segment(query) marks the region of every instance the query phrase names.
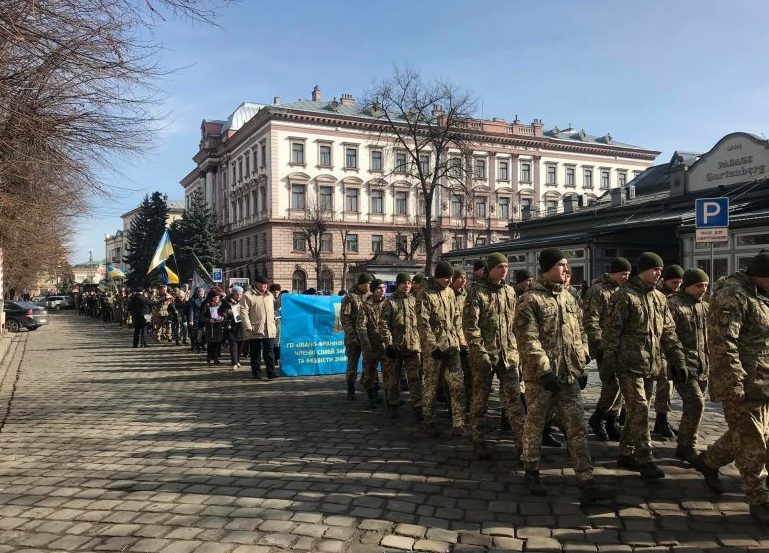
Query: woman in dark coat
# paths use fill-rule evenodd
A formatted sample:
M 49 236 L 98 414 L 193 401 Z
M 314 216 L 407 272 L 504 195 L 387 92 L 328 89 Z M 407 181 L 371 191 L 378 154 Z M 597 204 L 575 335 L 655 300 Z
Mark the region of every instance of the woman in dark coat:
M 220 364 L 221 346 L 223 339 L 223 328 L 224 318 L 219 315 L 220 301 L 218 293 L 212 290 L 209 294 L 201 309 L 200 321 L 204 324 L 206 341 L 207 363 Z
M 147 327 L 150 323 L 147 319 L 151 317 L 152 309 L 152 305 L 149 299 L 143 294 L 141 290 L 136 290 L 127 301 L 126 307 L 132 318 L 134 328 L 133 345 L 134 349 L 138 347 L 140 342 L 142 347 L 147 348 Z
M 186 316 L 191 344 L 191 351 L 198 353 L 202 351 L 204 345 L 202 324 L 200 326 L 200 318 L 202 306 L 206 299 L 206 292 L 204 288 L 197 287 L 193 296 L 187 303 L 186 308 Z
M 229 294 L 222 302 L 219 313 L 224 319 L 223 327 L 224 339 L 229 342 L 229 348 L 232 370 L 237 370 L 240 366 L 240 356 L 244 335 L 240 315 L 240 302 L 243 292 L 243 288 L 239 286 L 234 286 Z

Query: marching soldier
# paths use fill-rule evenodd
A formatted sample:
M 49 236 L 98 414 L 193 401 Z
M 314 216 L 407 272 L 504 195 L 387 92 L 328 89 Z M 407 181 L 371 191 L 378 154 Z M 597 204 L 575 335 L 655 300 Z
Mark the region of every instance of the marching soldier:
M 462 313 L 468 293 L 466 289 L 467 278 L 466 273 L 462 268 L 454 268 L 452 278 L 451 287 L 454 292 L 460 314 Z M 466 398 L 466 414 L 468 414 L 469 406 L 472 395 L 471 391 L 473 382 L 470 367 L 468 363 L 467 348 L 463 346 L 460 350 L 460 358 L 463 377 L 465 398 Z M 464 332 L 461 327 L 458 332 Z M 462 342 L 465 342 L 464 337 Z
M 525 269 L 521 269 L 514 272 L 514 282 L 515 280 L 514 288 L 517 296 L 520 297 L 524 293 L 530 289 L 534 281 L 533 276 L 529 270 Z
M 638 274 L 611 296 L 609 303 L 609 315 L 603 330 L 603 361 L 616 370 L 627 414 L 620 441 L 620 451 L 617 462 L 620 467 L 638 471 L 643 479 L 655 479 L 664 478 L 665 474 L 653 461 L 651 440 L 648 426 L 649 402 L 654 381 L 663 369 L 663 353 L 667 360 L 669 374 L 676 383 L 685 384 L 687 377 L 684 356 L 665 297 L 655 286 L 662 272 L 663 261 L 656 253 L 644 252 L 637 262 Z
M 583 303 L 583 316 L 584 326 L 587 337 L 590 356 L 597 361 L 599 375 L 602 384 L 600 396 L 594 413 L 588 422 L 597 438 L 602 441 L 617 441 L 621 438 L 617 420 L 622 402 L 614 366 L 607 366 L 603 354 L 602 331 L 608 315 L 609 300 L 616 290 L 627 283 L 631 270 L 631 264 L 627 259 L 619 257 L 610 262 L 609 271 L 587 291 Z
M 524 480 L 529 491 L 536 495 L 547 495 L 539 471 L 542 434 L 548 412 L 554 403 L 565 433 L 574 471 L 581 491 L 582 504 L 613 497 L 614 491 L 593 482 L 593 466 L 587 442 L 587 428 L 584 420 L 581 390 L 587 383 L 587 376 L 584 371 L 585 360 L 588 353 L 580 322 L 579 308 L 571 294 L 563 289 L 568 263 L 562 251 L 549 247 L 541 252 L 539 262 L 542 276 L 520 300 L 515 316 L 514 327 L 525 385 L 528 410 L 524 426 L 523 442 Z
M 377 366 L 382 366 L 384 359 L 384 345 L 379 330 L 379 321 L 385 298 L 386 287 L 383 281 L 378 279 L 373 279 L 370 284 L 371 292 L 359 307 L 356 320 L 356 328 L 363 356 L 363 370 L 360 382 L 366 391 L 370 406 L 373 409 L 378 401 L 378 383 Z
M 710 385 L 711 398 L 721 402 L 728 429 L 723 435 L 695 460 L 695 467 L 703 473 L 706 482 L 715 492 L 722 493 L 723 489 L 718 479 L 718 468 L 734 460 L 742 478 L 742 489 L 749 503 L 751 517 L 763 524 L 769 523 L 769 495 L 766 488 L 767 435 L 769 431 L 769 253 L 760 253 L 751 260 L 746 270 L 732 275 L 720 284 L 711 302 L 708 320 L 708 332 L 714 339 L 709 345 Z
M 391 418 L 397 418 L 397 410 L 399 406 L 401 373 L 405 372 L 409 390 L 411 403 L 417 420 L 422 421 L 420 340 L 417 325 L 416 298 L 410 293 L 412 285 L 411 277 L 405 273 L 401 273 L 396 276 L 396 292 L 383 304 L 379 325 L 379 330 L 385 349 L 386 358 L 383 363 L 383 377 L 388 407 Z
M 500 382 L 500 400 L 504 414 L 508 417 L 514 436 L 518 455 L 522 454 L 522 424 L 524 420 L 524 412 L 519 393 L 518 355 L 513 326 L 516 304 L 516 296 L 512 287 L 506 284 L 508 261 L 506 257 L 498 252 L 487 257 L 488 276 L 472 287 L 465 301 L 463 312 L 463 328 L 469 351 L 469 365 L 472 376 L 470 419 L 473 445 L 480 458 L 487 459 L 492 455 L 485 441 L 486 417 L 493 376 L 496 374 Z
M 423 366 L 423 397 L 422 402 L 424 423 L 429 436 L 436 437 L 441 433 L 435 426 L 434 408 L 439 381 L 442 371 L 449 388 L 452 417 L 452 435 L 463 435 L 465 401 L 459 353 L 464 344 L 461 315 L 453 292 L 449 286 L 454 271 L 448 263 L 441 261 L 436 266 L 433 278 L 421 297 L 418 314 L 418 326 L 422 342 Z
M 355 381 L 357 377 L 357 369 L 361 354 L 361 344 L 357 332 L 356 322 L 359 309 L 362 303 L 369 295 L 369 287 L 373 277 L 365 272 L 358 275 L 355 287 L 342 299 L 340 310 L 340 320 L 345 333 L 345 352 L 347 359 L 346 375 L 347 391 L 347 397 L 350 401 L 355 399 Z

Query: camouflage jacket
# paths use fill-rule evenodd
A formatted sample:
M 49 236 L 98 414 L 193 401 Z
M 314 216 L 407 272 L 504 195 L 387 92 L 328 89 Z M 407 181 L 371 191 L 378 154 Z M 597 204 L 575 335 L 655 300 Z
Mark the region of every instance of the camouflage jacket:
M 691 296 L 683 291 L 679 291 L 668 296 L 667 303 L 676 326 L 676 333 L 682 345 L 687 367 L 691 377 L 695 377 L 703 381 L 708 379 L 708 344 L 707 323 L 708 303 L 701 300 L 696 300 Z
M 418 326 L 422 344 L 422 351 L 427 355 L 437 349 L 444 351 L 458 351 L 461 345 L 464 345 L 464 339 L 461 331 L 462 323 L 461 313 L 453 290 L 449 287 L 442 289 L 436 284 L 430 283 L 422 295 L 418 310 Z
M 664 369 L 664 358 L 682 368 L 685 366 L 684 356 L 664 294 L 656 290 L 654 286 L 645 283 L 636 276 L 612 295 L 609 302 L 609 314 L 603 329 L 603 359 L 619 373 L 631 372 L 647 378 L 659 375 Z
M 340 321 L 345 333 L 345 345 L 356 344 L 360 344 L 357 332 L 356 323 L 359 309 L 361 305 L 370 294 L 370 293 L 363 294 L 356 290 L 352 290 L 342 299 L 340 310 Z
M 463 288 L 459 291 L 454 291 L 454 295 L 456 299 L 458 306 L 459 312 L 461 318 L 464 307 L 466 299 L 468 296 L 467 288 Z M 464 331 L 461 325 L 457 332 L 461 333 L 461 337 L 460 341 L 462 344 L 466 344 L 466 340 L 464 336 Z
M 602 342 L 602 329 L 605 323 L 608 313 L 609 299 L 620 286 L 606 273 L 600 280 L 590 287 L 583 299 L 583 319 L 585 332 L 587 336 L 591 357 L 601 360 L 603 347 Z
M 402 351 L 409 352 L 420 352 L 420 339 L 417 324 L 417 312 L 416 307 L 417 301 L 414 295 L 396 292 L 384 302 L 379 321 L 379 333 L 383 342 L 384 346 L 392 345 Z
M 357 314 L 356 325 L 357 334 L 363 352 L 374 353 L 382 355 L 384 352 L 384 346 L 379 330 L 380 316 L 385 303 L 385 299 L 377 301 L 372 294 L 369 294 L 365 300 L 361 304 Z
M 530 382 L 539 380 L 544 374 L 555 370 L 559 382 L 573 382 L 583 374 L 587 348 L 582 327 L 582 313 L 572 294 L 560 285 L 541 279 L 535 281 L 531 289 L 521 297 L 517 307 L 514 323 L 514 332 L 520 355 L 521 368 L 524 381 Z
M 516 307 L 516 295 L 514 289 L 505 283 L 493 283 L 485 278 L 471 288 L 464 302 L 463 315 L 463 330 L 471 355 L 488 354 L 493 368 L 501 361 L 508 367 L 517 367 L 519 360 L 513 326 Z
M 731 400 L 736 392 L 744 391 L 746 399 L 766 402 L 769 398 L 769 296 L 759 290 L 748 276 L 741 272 L 730 276 L 720 284 L 711 301 L 708 319 L 708 332 L 714 338 L 709 348 L 710 381 L 709 386 L 711 398 L 715 400 Z

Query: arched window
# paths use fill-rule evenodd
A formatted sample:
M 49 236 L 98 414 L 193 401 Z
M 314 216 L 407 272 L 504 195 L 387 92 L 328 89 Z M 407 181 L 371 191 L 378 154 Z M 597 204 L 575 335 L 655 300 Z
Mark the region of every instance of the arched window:
M 306 273 L 301 270 L 296 270 L 292 275 L 292 291 L 295 293 L 303 293 L 307 288 L 307 280 Z
M 334 284 L 333 273 L 328 269 L 323 269 L 320 276 L 319 290 L 329 295 L 333 294 Z

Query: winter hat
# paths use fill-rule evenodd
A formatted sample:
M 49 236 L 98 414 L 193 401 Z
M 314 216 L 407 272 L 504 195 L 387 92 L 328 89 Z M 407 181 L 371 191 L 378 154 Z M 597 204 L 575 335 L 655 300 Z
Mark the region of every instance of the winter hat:
M 436 278 L 452 278 L 453 274 L 453 267 L 448 263 L 444 261 L 439 261 L 435 267 L 434 276 Z
M 269 284 L 269 281 L 266 276 L 262 275 L 258 275 L 255 280 L 256 280 L 256 283 L 263 284 Z
M 486 263 L 489 271 L 491 271 L 493 268 L 502 263 L 507 263 L 508 261 L 507 257 L 500 253 L 496 252 L 491 254 L 487 258 Z
M 361 272 L 363 273 L 358 274 L 356 281 L 356 285 L 359 285 L 368 283 L 372 282 L 373 278 L 374 277 L 370 274 L 366 272 Z
M 679 265 L 674 264 L 665 268 L 662 274 L 662 280 L 668 280 L 672 279 L 683 278 L 684 273 L 684 269 Z
M 421 273 L 416 273 L 411 280 L 412 280 L 412 283 L 416 283 L 420 284 L 426 282 L 427 278 L 424 274 L 420 272 Z
M 233 293 L 242 294 L 244 290 L 241 286 L 236 285 L 232 287 L 231 290 Z
M 398 285 L 402 283 L 407 282 L 412 280 L 411 276 L 407 273 L 398 273 L 396 277 L 396 285 Z
M 769 253 L 760 253 L 751 259 L 751 260 L 746 270 L 747 275 L 755 277 L 769 277 Z
M 516 271 L 514 277 L 515 282 L 518 283 L 531 279 L 533 276 L 529 270 L 525 269 L 521 269 Z
M 463 269 L 459 268 L 455 268 L 453 271 L 452 279 L 458 279 L 456 278 L 466 277 L 466 273 Z
M 702 270 L 697 268 L 690 268 L 685 271 L 682 276 L 682 289 L 692 285 L 700 283 L 705 283 L 709 282 L 709 278 L 707 274 Z
M 649 269 L 655 268 L 659 267 L 660 268 L 664 267 L 664 262 L 660 256 L 653 252 L 643 252 L 639 257 L 636 264 L 638 273 L 641 273 Z
M 486 262 L 481 260 L 476 260 L 473 265 L 473 272 L 477 271 L 481 269 L 488 269 Z
M 384 283 L 384 281 L 376 278 L 375 278 L 371 280 L 370 289 L 374 290 Z
M 562 259 L 566 257 L 564 253 L 560 249 L 554 248 L 548 248 L 541 251 L 539 258 L 539 264 L 540 268 L 543 273 L 548 271 Z
M 617 257 L 610 262 L 609 273 L 630 272 L 632 268 L 630 261 L 625 258 L 621 257 Z

